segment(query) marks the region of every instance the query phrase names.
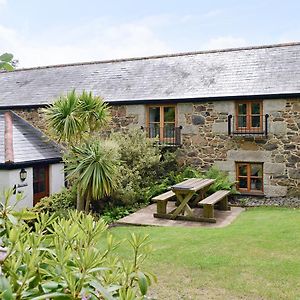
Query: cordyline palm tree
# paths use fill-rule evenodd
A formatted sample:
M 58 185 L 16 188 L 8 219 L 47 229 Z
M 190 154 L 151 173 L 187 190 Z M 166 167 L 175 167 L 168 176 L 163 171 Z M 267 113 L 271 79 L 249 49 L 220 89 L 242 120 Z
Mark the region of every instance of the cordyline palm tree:
M 73 89 L 72 92 L 63 97 L 61 97 L 50 106 L 44 110 L 49 134 L 50 136 L 65 146 L 67 152 L 64 158 L 66 165 L 66 169 L 68 173 L 67 178 L 71 179 L 77 186 L 77 210 L 88 210 L 92 199 L 96 200 L 109 195 L 115 189 L 117 181 L 117 173 L 118 157 L 115 144 L 109 143 L 105 141 L 101 141 L 97 135 L 98 131 L 108 122 L 110 116 L 108 108 L 102 99 L 84 91 L 78 96 Z
M 104 142 L 97 140 L 78 146 L 73 146 L 66 160 L 66 170 L 70 179 L 75 178 L 78 185 L 77 188 L 79 199 L 84 199 L 86 200 L 77 202 L 77 209 L 82 210 L 89 211 L 90 204 L 91 200 L 99 200 L 104 197 L 110 195 L 115 189 L 117 185 L 118 170 L 117 168 L 119 161 L 119 157 L 116 145 L 111 142 Z
M 48 132 L 50 136 L 59 142 L 68 145 L 77 145 L 88 139 L 91 135 L 95 135 L 108 121 L 110 117 L 108 106 L 100 97 L 93 96 L 91 92 L 89 93 L 83 91 L 81 95 L 76 94 L 75 90 L 74 90 L 65 96 L 61 97 L 46 109 L 44 111 L 46 120 L 48 127 Z

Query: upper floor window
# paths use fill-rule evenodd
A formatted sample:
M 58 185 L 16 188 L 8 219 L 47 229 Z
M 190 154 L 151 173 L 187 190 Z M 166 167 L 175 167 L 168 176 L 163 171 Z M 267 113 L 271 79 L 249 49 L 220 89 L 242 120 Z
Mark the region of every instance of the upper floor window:
M 175 143 L 176 139 L 177 125 L 177 110 L 175 105 L 152 105 L 147 107 L 147 133 L 150 138 L 158 137 L 160 143 L 171 143 L 169 144 Z
M 236 105 L 236 121 L 235 128 L 236 126 L 236 131 L 247 132 L 261 132 L 263 129 L 263 106 L 262 101 L 245 101 L 241 102 L 237 102 Z
M 263 101 L 252 100 L 254 101 L 240 101 L 236 102 L 235 115 L 228 115 L 228 134 L 231 135 L 245 136 L 258 135 L 263 135 L 266 137 L 268 136 L 269 124 L 269 114 L 263 114 Z

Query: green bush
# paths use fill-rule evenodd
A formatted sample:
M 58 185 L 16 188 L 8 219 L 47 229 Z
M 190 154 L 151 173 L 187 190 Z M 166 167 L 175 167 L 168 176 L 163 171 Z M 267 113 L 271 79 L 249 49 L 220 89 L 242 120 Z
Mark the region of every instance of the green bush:
M 208 178 L 215 179 L 215 183 L 210 188 L 208 192 L 209 194 L 221 189 L 230 190 L 233 194 L 236 193 L 235 186 L 235 182 L 230 181 L 226 173 L 214 168 L 210 168 L 205 174 L 201 170 L 191 166 L 180 168 L 176 161 L 176 153 L 167 151 L 163 152 L 161 148 L 154 144 L 151 140 L 147 138 L 145 133 L 140 130 L 132 130 L 127 133 L 114 133 L 111 138 L 118 143 L 122 162 L 120 168 L 121 178 L 119 187 L 108 202 L 113 203 L 118 206 L 125 206 L 124 211 L 136 203 L 148 203 L 153 197 L 166 191 L 173 185 L 182 181 L 188 178 Z
M 5 195 L 4 205 L 0 203 L 0 244 L 1 250 L 0 263 L 1 267 L 0 282 L 0 299 L 14 300 L 69 299 L 88 299 L 92 300 L 101 299 L 109 299 L 124 300 L 135 299 L 139 300 L 146 299 L 149 285 L 156 280 L 152 274 L 142 271 L 142 263 L 151 251 L 147 236 L 132 234 L 126 245 L 131 251 L 130 258 L 124 259 L 116 254 L 115 250 L 119 244 L 107 230 L 107 226 L 103 220 L 96 220 L 91 216 L 72 210 L 67 218 L 58 218 L 57 216 L 43 213 L 39 214 L 23 211 L 18 213 L 11 210 L 8 204 L 12 191 Z M 23 220 L 37 218 L 32 229 Z
M 119 187 L 109 200 L 109 202 L 114 202 L 117 204 L 130 205 L 143 202 L 146 203 L 151 199 L 152 194 L 150 190 L 161 183 L 170 172 L 175 172 L 178 167 L 176 162 L 175 153 L 164 152 L 163 154 L 161 148 L 154 144 L 153 141 L 147 138 L 145 133 L 141 130 L 131 130 L 127 133 L 112 133 L 111 138 L 118 143 L 121 157 L 121 164 L 120 168 L 121 178 Z
M 236 189 L 235 182 L 230 181 L 230 180 L 227 173 L 219 170 L 218 168 L 212 167 L 204 174 L 204 178 L 208 178 L 215 179 L 215 181 L 210 187 L 208 191 L 211 194 L 219 190 L 227 190 L 231 191 L 231 194 L 238 194 L 237 190 Z
M 33 209 L 33 211 L 38 212 L 61 212 L 65 211 L 69 209 L 75 209 L 76 203 L 76 195 L 77 195 L 75 186 L 74 186 L 70 188 L 63 188 L 60 192 L 53 194 L 48 197 L 43 198 L 37 203 Z
M 209 195 L 219 190 L 230 190 L 232 194 L 237 194 L 238 192 L 236 191 L 235 182 L 230 180 L 227 173 L 220 170 L 215 167 L 211 167 L 208 171 L 204 172 L 196 168 L 190 167 L 189 166 L 175 174 L 170 174 L 173 179 L 172 181 L 176 183 L 181 182 L 186 179 L 189 178 L 202 178 L 215 179 L 215 181 L 210 187 L 208 191 Z
M 133 205 L 129 207 L 121 206 L 107 206 L 101 214 L 101 219 L 103 219 L 107 224 L 112 223 L 124 217 L 129 215 L 129 214 L 133 213 L 142 207 L 142 205 L 136 204 Z

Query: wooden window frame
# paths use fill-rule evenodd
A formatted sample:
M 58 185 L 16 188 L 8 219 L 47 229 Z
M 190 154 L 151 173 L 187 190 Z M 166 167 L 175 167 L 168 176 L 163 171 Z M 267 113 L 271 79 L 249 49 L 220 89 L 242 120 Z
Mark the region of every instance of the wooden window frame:
M 161 143 L 167 139 L 170 140 L 170 138 L 168 138 L 164 137 L 164 125 L 167 124 L 174 124 L 175 129 L 176 128 L 178 123 L 178 116 L 177 105 L 175 104 L 151 104 L 146 106 L 146 123 L 148 128 L 150 128 L 150 124 L 159 124 L 159 129 L 160 137 L 159 139 Z M 175 111 L 175 118 L 174 122 L 164 122 L 164 108 L 166 108 L 167 107 L 173 107 Z M 150 108 L 159 108 L 160 110 L 160 121 L 158 122 L 150 122 Z
M 237 189 L 243 194 L 255 194 L 260 195 L 264 194 L 264 168 L 263 163 L 259 162 L 236 162 L 236 171 Z M 261 165 L 262 171 L 262 176 L 252 176 L 251 173 L 251 165 Z M 262 187 L 262 189 L 260 190 L 252 190 L 251 187 L 251 179 L 261 179 Z M 240 175 L 239 172 L 239 166 L 242 165 L 246 165 L 247 167 L 247 175 Z M 247 180 L 247 188 L 240 188 L 239 185 L 240 178 L 246 178 Z
M 263 130 L 263 102 L 262 100 L 258 100 L 256 101 L 238 101 L 236 102 L 235 111 L 236 119 L 235 124 L 236 132 L 262 132 Z M 239 116 L 241 116 L 241 114 L 239 114 L 239 105 L 242 104 L 246 104 L 246 127 L 239 127 Z M 260 114 L 252 114 L 251 107 L 252 109 L 251 105 L 253 104 L 256 103 L 260 105 Z M 252 117 L 255 116 L 259 116 L 260 118 L 260 127 L 253 127 L 252 124 Z
M 42 182 L 40 181 L 34 181 L 34 174 L 33 177 L 33 205 L 36 205 L 39 201 L 41 198 L 49 196 L 50 187 L 49 176 L 49 165 L 43 165 L 39 166 L 33 167 L 33 171 L 34 173 L 34 169 L 38 169 L 42 168 L 45 169 L 45 191 L 37 193 L 34 193 L 34 183 L 37 182 Z

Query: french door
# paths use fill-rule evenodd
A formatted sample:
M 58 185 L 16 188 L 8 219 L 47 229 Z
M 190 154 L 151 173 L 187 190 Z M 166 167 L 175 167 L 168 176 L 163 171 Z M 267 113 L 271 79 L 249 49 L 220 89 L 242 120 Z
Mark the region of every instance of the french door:
M 147 120 L 149 133 L 149 137 L 153 138 L 158 137 L 160 142 L 164 142 L 168 141 L 172 143 L 175 136 L 176 118 L 176 106 L 172 105 L 162 105 L 158 106 L 148 106 Z
M 37 166 L 33 168 L 33 205 L 35 205 L 41 198 L 49 196 L 49 166 Z
M 263 106 L 262 101 L 252 102 L 254 101 L 247 101 L 243 102 L 238 102 L 236 105 L 236 131 L 251 132 L 258 132 L 263 130 Z

